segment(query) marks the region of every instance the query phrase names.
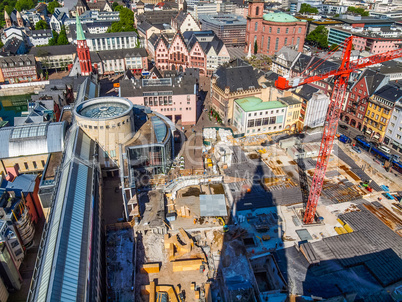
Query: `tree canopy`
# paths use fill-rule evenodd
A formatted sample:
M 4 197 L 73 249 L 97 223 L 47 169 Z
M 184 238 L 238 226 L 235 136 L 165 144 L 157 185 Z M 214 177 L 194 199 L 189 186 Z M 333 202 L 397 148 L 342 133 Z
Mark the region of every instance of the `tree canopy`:
M 121 6 L 117 3 L 117 2 L 113 2 L 112 7 L 112 8 L 114 11 L 118 11 L 123 7 Z M 120 7 L 120 9 L 115 9 L 118 7 Z
M 35 25 L 35 30 L 48 29 L 49 27 L 47 23 L 45 23 L 47 22 L 43 20 L 39 20 Z
M 60 3 L 59 2 L 54 0 L 54 1 L 48 3 L 47 8 L 48 12 L 51 14 L 53 14 L 55 9 L 55 8 L 60 7 L 61 7 Z
M 120 21 L 112 23 L 111 27 L 109 27 L 107 32 L 118 32 L 137 31 L 134 27 L 134 13 L 130 9 L 122 7 L 119 11 Z
M 67 36 L 65 27 L 63 26 L 58 36 L 57 43 L 57 45 L 65 45 L 69 44 Z
M 312 7 L 311 5 L 304 3 L 302 3 L 300 8 L 299 13 L 303 14 L 305 13 L 314 14 L 318 14 L 318 9 L 316 7 Z
M 6 10 L 9 15 L 10 15 L 16 4 L 17 0 L 2 0 L 4 1 L 0 1 L 0 26 L 3 27 L 5 26 L 4 14 L 4 10 Z
M 369 12 L 364 10 L 363 8 L 359 8 L 351 6 L 349 6 L 347 11 L 350 12 L 361 15 L 362 16 L 369 16 Z
M 49 40 L 49 44 L 50 46 L 57 45 L 58 36 L 59 36 L 57 32 L 53 30 L 52 31 L 52 36 L 54 36 L 50 39 Z
M 15 5 L 15 9 L 18 11 L 27 10 L 31 9 L 35 7 L 35 2 L 32 0 L 18 0 Z
M 50 46 L 57 45 L 67 45 L 69 44 L 67 36 L 65 27 L 63 26 L 59 35 L 56 31 L 52 31 L 53 38 L 49 39 L 49 44 Z
M 307 35 L 306 40 L 307 41 L 315 43 L 318 47 L 323 48 L 327 48 L 328 46 L 328 38 L 327 40 L 328 31 L 325 27 L 324 25 L 319 25 L 312 31 Z

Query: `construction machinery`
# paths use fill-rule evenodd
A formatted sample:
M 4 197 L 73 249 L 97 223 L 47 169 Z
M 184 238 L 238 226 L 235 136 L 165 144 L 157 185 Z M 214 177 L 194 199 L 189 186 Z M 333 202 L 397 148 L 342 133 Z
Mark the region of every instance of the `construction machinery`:
M 228 232 L 229 228 L 226 224 L 223 218 L 221 217 L 217 217 L 217 219 L 221 221 L 223 228 L 223 232 Z
M 341 108 L 345 95 L 349 78 L 351 73 L 359 69 L 387 61 L 402 57 L 402 49 L 393 50 L 352 61 L 350 60 L 354 37 L 350 35 L 338 49 L 342 49 L 342 62 L 338 69 L 334 69 L 329 71 L 320 73 L 317 69 L 335 53 L 335 50 L 328 53 L 327 56 L 308 65 L 306 69 L 298 76 L 292 78 L 280 77 L 276 80 L 275 85 L 278 89 L 283 90 L 291 89 L 299 86 L 323 80 L 329 78 L 334 78 L 334 84 L 327 114 L 319 153 L 315 170 L 303 219 L 303 224 L 309 224 L 313 223 L 319 198 L 322 190 L 325 175 L 333 145 L 341 110 Z

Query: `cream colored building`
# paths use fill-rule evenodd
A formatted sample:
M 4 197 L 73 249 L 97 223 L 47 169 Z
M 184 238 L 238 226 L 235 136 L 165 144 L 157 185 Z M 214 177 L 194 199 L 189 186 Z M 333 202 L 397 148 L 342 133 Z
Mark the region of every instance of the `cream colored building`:
M 109 158 L 118 163 L 120 155 L 119 146 L 125 143 L 133 137 L 135 131 L 133 111 L 133 105 L 128 99 L 113 97 L 99 97 L 82 103 L 74 108 L 74 113 L 77 123 L 91 139 L 97 142 L 105 153 L 105 166 L 114 164 L 108 161 Z
M 302 102 L 295 98 L 291 96 L 287 96 L 289 97 L 284 97 L 277 99 L 281 102 L 287 105 L 287 111 L 286 113 L 284 129 L 287 131 L 292 131 L 301 130 L 303 126 L 301 122 L 300 121 L 300 114 L 301 106 Z

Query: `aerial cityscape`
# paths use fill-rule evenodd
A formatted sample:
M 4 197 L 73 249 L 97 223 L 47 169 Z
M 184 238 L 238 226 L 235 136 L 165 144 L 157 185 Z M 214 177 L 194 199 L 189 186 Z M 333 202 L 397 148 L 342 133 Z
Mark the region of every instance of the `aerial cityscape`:
M 0 11 L 0 302 L 108 301 L 125 302 L 296 302 L 319 301 L 342 302 L 402 302 L 402 0 L 170 0 L 161 2 L 154 0 L 1 0 Z

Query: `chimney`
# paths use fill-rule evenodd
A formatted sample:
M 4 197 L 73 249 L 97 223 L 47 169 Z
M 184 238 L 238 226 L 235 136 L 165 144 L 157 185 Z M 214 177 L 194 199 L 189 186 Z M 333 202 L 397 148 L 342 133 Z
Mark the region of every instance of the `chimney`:
M 13 165 L 15 166 L 10 167 L 6 167 L 6 173 L 7 171 L 6 180 L 12 182 L 19 174 L 19 165 L 17 164 Z

